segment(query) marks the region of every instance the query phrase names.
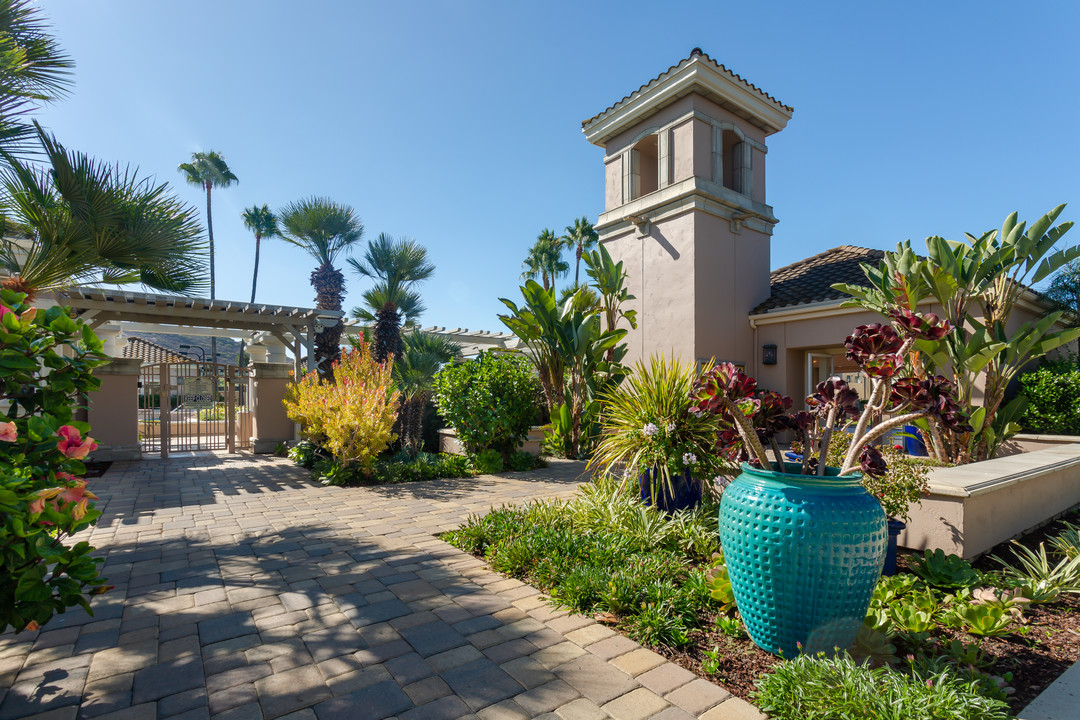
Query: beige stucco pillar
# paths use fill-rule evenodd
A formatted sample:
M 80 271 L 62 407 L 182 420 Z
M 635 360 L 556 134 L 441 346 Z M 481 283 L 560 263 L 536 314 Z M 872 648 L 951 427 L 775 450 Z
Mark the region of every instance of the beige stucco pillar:
M 279 443 L 291 441 L 295 438 L 296 426 L 287 416 L 282 403 L 287 387 L 292 381 L 290 373 L 292 367 L 288 364 L 256 362 L 253 365 L 254 374 L 252 446 L 254 453 L 271 453 Z
M 263 363 L 268 362 L 268 347 L 262 342 L 258 342 L 247 346 L 246 351 L 250 358 L 252 363 Z
M 91 435 L 98 444 L 98 449 L 93 452 L 92 459 L 101 461 L 141 459 L 142 455 L 138 432 L 138 382 L 142 360 L 135 358 L 114 358 L 106 364 L 93 369 L 93 374 L 102 381 L 99 389 L 88 394 L 87 420 L 91 426 Z

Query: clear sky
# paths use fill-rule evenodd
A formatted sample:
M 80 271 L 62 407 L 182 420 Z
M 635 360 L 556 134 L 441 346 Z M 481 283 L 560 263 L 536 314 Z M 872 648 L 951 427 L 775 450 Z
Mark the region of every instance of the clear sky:
M 579 124 L 689 55 L 695 46 L 796 110 L 786 130 L 769 139 L 767 200 L 780 220 L 772 241 L 774 268 L 845 243 L 889 249 L 899 240 L 991 230 L 1013 209 L 1029 220 L 1062 202 L 1072 203 L 1063 217 L 1080 221 L 1080 3 L 1072 2 L 626 2 L 380 2 L 301 0 L 41 0 L 58 38 L 77 63 L 73 95 L 37 115 L 67 146 L 165 179 L 202 212 L 204 197 L 175 171 L 196 150 L 222 152 L 241 182 L 213 195 L 219 298 L 249 299 L 254 242 L 239 218 L 244 207 L 267 202 L 273 209 L 305 196 L 322 195 L 353 205 L 372 239 L 381 232 L 413 237 L 427 246 L 438 271 L 422 288 L 429 309 L 421 323 L 501 331 L 499 296 L 517 298 L 522 258 L 542 228 L 562 229 L 583 213 L 595 221 L 603 203 L 602 150 L 586 142 Z M 281 241 L 263 243 L 258 300 L 306 306 L 314 303 L 308 276 L 314 261 Z M 350 275 L 345 306 L 351 308 L 370 282 Z M 1080 228 L 1065 238 L 1080 244 Z

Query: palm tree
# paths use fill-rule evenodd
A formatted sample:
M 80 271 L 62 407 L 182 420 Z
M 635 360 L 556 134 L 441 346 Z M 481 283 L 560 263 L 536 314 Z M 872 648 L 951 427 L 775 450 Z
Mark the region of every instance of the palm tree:
M 525 271 L 522 275 L 522 279 L 534 279 L 540 275 L 544 290 L 552 289 L 556 278 L 566 273 L 569 269 L 569 264 L 561 259 L 562 244 L 551 229 L 544 229 L 531 248 L 523 264 Z
M 575 248 L 576 262 L 575 267 L 574 288 L 578 287 L 581 261 L 584 252 L 591 249 L 598 241 L 598 233 L 585 215 L 575 220 L 573 225 L 566 227 L 566 234 L 563 239 L 569 247 Z
M 276 216 L 265 203 L 262 207 L 252 206 L 243 212 L 244 226 L 255 234 L 255 253 L 251 302 L 255 303 L 259 262 L 260 242 L 263 237 L 270 238 L 279 235 Z
M 183 173 L 187 182 L 192 185 L 205 188 L 206 194 L 206 217 L 209 242 L 210 280 L 210 300 L 216 299 L 215 248 L 212 221 L 211 191 L 215 187 L 228 187 L 234 182 L 238 182 L 238 178 L 232 173 L 224 159 L 218 152 L 212 150 L 206 153 L 200 152 L 192 153 L 191 162 L 179 164 L 178 170 Z M 211 336 L 211 362 L 217 363 L 217 337 Z
M 423 447 L 423 424 L 426 407 L 431 394 L 431 387 L 435 374 L 447 363 L 461 356 L 461 347 L 444 336 L 414 330 L 401 338 L 401 354 L 395 361 L 392 372 L 395 385 L 401 394 L 401 406 L 399 418 L 403 448 L 413 456 Z
M 73 61 L 59 47 L 55 39 L 46 32 L 49 27 L 35 2 L 31 0 L 0 0 L 0 148 L 20 158 L 39 149 L 34 126 L 24 121 L 24 116 L 39 103 L 55 101 L 64 96 L 72 82 Z
M 429 279 L 436 269 L 428 260 L 426 248 L 414 240 L 406 238 L 397 240 L 382 232 L 375 241 L 370 241 L 362 260 L 350 259 L 349 263 L 360 276 L 376 280 L 376 286 L 363 295 L 367 306 L 353 309 L 354 316 L 374 320 L 374 357 L 379 362 L 385 362 L 388 357 L 400 355 L 402 319 L 413 322 L 424 309 L 415 287 L 416 283 Z
M 345 282 L 343 273 L 334 266 L 334 262 L 341 252 L 348 253 L 363 237 L 364 227 L 352 207 L 321 197 L 314 197 L 290 203 L 278 213 L 282 238 L 310 254 L 320 265 L 311 273 L 310 282 L 316 292 L 316 306 L 320 309 L 339 311 L 342 306 Z M 340 340 L 343 328 L 339 322 L 335 327 L 328 327 L 315 338 L 315 360 L 321 374 L 328 379 L 332 374 L 332 364 L 340 357 Z
M 139 178 L 135 171 L 96 161 L 83 154 L 67 150 L 34 124 L 47 167 L 32 169 L 7 152 L 0 150 L 7 166 L 0 173 L 0 265 L 11 274 L 1 285 L 26 294 L 32 299 L 37 293 L 90 283 L 126 284 L 139 283 L 168 292 L 186 294 L 201 291 L 205 286 L 205 251 L 196 209 L 179 200 L 165 183 L 155 184 L 148 178 Z
M 212 150 L 206 153 L 200 152 L 192 153 L 191 162 L 179 164 L 178 170 L 183 173 L 188 184 L 204 188 L 206 193 L 206 215 L 210 257 L 210 298 L 214 300 L 216 291 L 215 252 L 212 219 L 212 211 L 211 190 L 216 187 L 228 187 L 239 180 L 231 171 L 223 158 L 218 152 Z

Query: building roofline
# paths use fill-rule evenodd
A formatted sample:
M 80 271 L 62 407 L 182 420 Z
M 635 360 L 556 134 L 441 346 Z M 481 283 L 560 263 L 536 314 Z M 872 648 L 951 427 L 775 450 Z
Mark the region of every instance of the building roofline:
M 781 131 L 793 115 L 794 110 L 716 61 L 696 47 L 690 55 L 606 109 L 582 122 L 582 129 L 590 143 L 600 145 L 645 114 L 654 112 L 693 90 L 697 91 L 749 120 L 769 134 Z

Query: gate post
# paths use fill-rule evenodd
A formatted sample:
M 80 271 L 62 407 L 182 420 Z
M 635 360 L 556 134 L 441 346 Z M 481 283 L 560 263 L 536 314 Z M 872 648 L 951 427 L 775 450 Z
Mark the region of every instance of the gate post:
M 169 410 L 171 409 L 171 388 L 169 376 L 170 365 L 166 363 L 161 363 L 159 373 L 159 433 L 161 448 L 161 457 L 164 459 L 168 457 L 171 438 Z
M 279 443 L 293 441 L 295 434 L 295 425 L 287 416 L 282 402 L 287 388 L 292 381 L 290 366 L 286 364 L 257 362 L 253 364 L 254 373 L 252 406 L 253 432 L 252 452 L 257 453 L 272 453 Z
M 124 358 L 114 357 L 106 364 L 93 369 L 93 375 L 101 381 L 100 389 L 87 394 L 87 421 L 92 425 L 91 434 L 98 444 L 98 449 L 93 452 L 93 459 L 101 461 L 124 460 L 137 460 L 143 457 L 139 440 L 138 397 L 138 383 L 142 360 L 135 358 Z

